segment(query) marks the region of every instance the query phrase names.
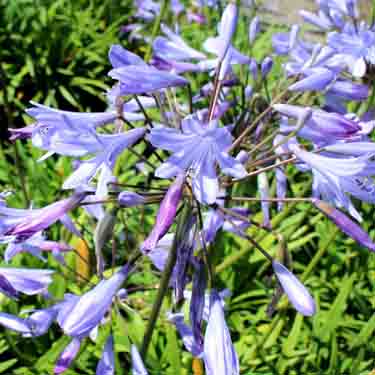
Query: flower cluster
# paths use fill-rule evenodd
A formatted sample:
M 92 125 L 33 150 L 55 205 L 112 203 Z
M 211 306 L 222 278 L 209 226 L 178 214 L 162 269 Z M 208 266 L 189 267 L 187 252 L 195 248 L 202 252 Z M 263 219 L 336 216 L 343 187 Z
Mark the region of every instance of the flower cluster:
M 53 270 L 0 267 L 0 292 L 15 300 L 27 295 L 42 294 L 47 301 L 52 301 L 47 308 L 33 311 L 26 319 L 1 311 L 0 324 L 26 337 L 43 336 L 54 322 L 71 340 L 58 358 L 54 372 L 59 375 L 71 366 L 83 342 L 103 326 L 110 325 L 112 308 L 127 292 L 122 287 L 140 263 L 149 259 L 161 275 L 159 288 L 140 352 L 134 342 L 131 351 L 133 374 L 146 374 L 146 354 L 164 296 L 170 292 L 173 296 L 173 313 L 167 313 L 168 320 L 175 325 L 187 351 L 203 362 L 207 374 L 235 375 L 240 373 L 240 359 L 236 353 L 225 318 L 226 291 L 218 291 L 212 254 L 220 232 L 228 231 L 246 241 L 265 256 L 276 278 L 276 287 L 281 289 L 295 309 L 305 316 L 312 316 L 318 309 L 309 291 L 276 255 L 261 246 L 248 230 L 253 227 L 278 234 L 271 218 L 291 202 L 305 202 L 320 210 L 345 233 L 363 246 L 375 252 L 375 244 L 358 223 L 362 220 L 354 200 L 375 203 L 375 144 L 371 139 L 375 119 L 369 109 L 374 98 L 367 83 L 375 57 L 375 28 L 360 19 L 355 1 L 320 1 L 318 14 L 301 11 L 303 19 L 323 31 L 327 37 L 325 45 L 304 40 L 297 24 L 290 31 L 273 36 L 274 55 L 258 61 L 251 55 L 251 49 L 262 30 L 260 19 L 255 16 L 248 25 L 248 50 L 242 53 L 234 46 L 236 28 L 241 19 L 241 7 L 230 1 L 225 7 L 215 36 L 206 39 L 201 50 L 194 48 L 179 34 L 177 26 L 158 25 L 158 16 L 164 6 L 155 1 L 137 0 L 135 19 L 141 22 L 128 25 L 121 30 L 150 43 L 151 58 L 146 60 L 118 45 L 110 46 L 109 57 L 112 68 L 107 74 L 116 81 L 107 93 L 108 108 L 107 112 L 83 113 L 66 111 L 35 103 L 26 111 L 36 122 L 22 129 L 10 129 L 13 140 L 30 140 L 33 146 L 45 152 L 39 163 L 52 155 L 70 157 L 73 171 L 63 182 L 62 191 L 68 191 L 69 196 L 41 208 L 13 208 L 6 205 L 7 192 L 0 196 L 0 242 L 6 245 L 4 259 L 8 263 L 21 253 L 28 253 L 46 262 L 45 253 L 50 251 L 62 267 L 66 267 L 65 254 L 73 250 L 69 244 L 48 240 L 48 229 L 58 221 L 76 236 L 84 238 L 67 213 L 82 208 L 97 221 L 94 236 L 95 256 L 99 281 L 83 294 L 66 294 L 60 302 L 48 296 L 48 286 L 52 281 Z M 107 264 L 113 264 L 118 258 L 109 259 L 102 250 L 105 243 L 113 236 L 118 211 L 155 203 L 159 205 L 152 230 L 112 273 L 105 272 Z M 311 194 L 293 198 L 288 190 L 287 166 L 312 176 Z M 198 2 L 190 9 L 178 1 L 171 1 L 171 11 L 175 16 L 203 22 L 202 7 L 209 6 L 218 11 L 216 1 Z M 115 340 L 111 332 L 106 340 L 96 374 L 115 375 Z M 124 170 L 137 174 L 142 181 L 139 185 L 123 184 L 128 190 L 121 191 L 119 178 Z M 283 79 L 275 89 L 269 84 L 279 55 L 283 60 Z M 142 33 L 143 25 L 154 21 L 162 35 L 149 38 Z M 192 80 L 198 76 L 206 82 L 194 94 Z M 134 165 L 126 164 L 123 154 L 133 154 L 140 160 Z M 251 214 L 259 204 L 263 220 L 259 223 Z M 271 180 L 274 176 L 276 196 L 272 196 Z M 184 316 L 182 304 L 188 305 L 189 317 Z M 243 196 L 236 196 L 234 192 L 245 192 Z M 352 106 L 363 101 L 368 104 Z

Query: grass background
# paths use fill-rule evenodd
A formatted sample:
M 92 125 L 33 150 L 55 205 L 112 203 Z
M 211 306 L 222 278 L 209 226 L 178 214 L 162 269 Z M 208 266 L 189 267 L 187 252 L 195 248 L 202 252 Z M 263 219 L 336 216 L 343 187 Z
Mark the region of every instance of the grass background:
M 374 368 L 375 292 L 375 256 L 343 235 L 319 213 L 303 203 L 289 205 L 280 215 L 273 211 L 273 227 L 282 234 L 292 256 L 294 272 L 305 282 L 317 301 L 318 313 L 312 318 L 301 317 L 283 298 L 273 318 L 268 318 L 266 312 L 275 285 L 269 265 L 247 242 L 229 234 L 220 234 L 214 249 L 214 262 L 218 271 L 218 286 L 232 290 L 232 296 L 227 302 L 227 319 L 241 364 L 241 374 L 330 374 L 367 375 Z M 26 142 L 11 144 L 7 141 L 7 126 L 19 127 L 31 122 L 23 112 L 29 101 L 34 100 L 64 109 L 101 111 L 105 109 L 104 91 L 110 83 L 106 73 L 110 67 L 106 56 L 111 43 L 119 43 L 141 54 L 145 52 L 145 46 L 133 42 L 129 44 L 120 27 L 132 21 L 130 1 L 68 0 L 0 0 L 0 64 L 1 68 L 0 107 L 1 146 L 0 155 L 0 188 L 16 192 L 9 200 L 11 206 L 26 207 L 31 201 L 36 208 L 62 197 L 61 184 L 71 171 L 69 158 L 49 159 L 42 163 L 35 162 L 41 153 Z M 129 352 L 131 342 L 140 344 L 150 311 L 159 277 L 147 262 L 128 280 L 127 287 L 141 287 L 145 290 L 130 293 L 128 300 L 111 316 L 115 338 L 117 374 L 129 374 Z M 55 325 L 45 336 L 28 340 L 0 327 L 0 373 L 20 375 L 50 374 L 58 355 L 69 340 Z M 184 351 L 173 326 L 168 323 L 162 313 L 153 337 L 147 363 L 151 374 L 202 374 L 198 363 Z M 119 212 L 116 230 L 119 257 L 125 257 L 151 227 L 155 211 L 147 207 L 144 212 L 134 209 Z M 96 224 L 82 210 L 74 213 L 74 218 L 84 232 L 89 248 L 56 224 L 49 231 L 50 238 L 69 241 L 88 260 L 92 254 L 92 234 Z M 100 330 L 97 343 L 86 341 L 77 360 L 67 374 L 93 374 L 110 327 L 106 325 Z M 67 292 L 81 293 L 89 288 L 83 281 L 50 258 L 47 266 L 59 271 L 49 292 L 57 299 Z M 181 20 L 181 34 L 198 49 L 207 35 L 214 35 L 219 15 L 207 10 L 209 24 L 200 26 Z M 24 297 L 16 303 L 0 295 L 1 311 L 18 314 L 24 309 L 48 306 L 44 299 Z M 134 156 L 125 152 L 119 163 L 120 180 L 135 184 L 143 180 L 131 167 L 136 161 Z M 252 50 L 253 55 L 259 59 L 271 53 L 271 34 L 283 27 L 273 26 L 261 35 Z M 310 178 L 290 170 L 289 190 L 291 195 L 299 196 L 310 191 Z M 243 11 L 234 44 L 244 52 L 250 52 L 247 42 L 247 27 L 251 14 Z M 278 243 L 272 235 L 255 228 L 249 230 L 271 254 L 281 254 Z M 363 226 L 374 239 L 374 211 L 371 206 L 358 203 L 364 216 Z M 72 253 L 67 258 L 70 266 L 95 281 L 94 268 L 89 268 Z M 19 255 L 11 265 L 30 267 L 47 267 L 41 261 L 26 255 Z M 253 220 L 260 220 L 259 207 L 253 206 Z M 277 68 L 272 76 L 275 83 L 281 78 Z M 228 261 L 234 257 L 238 260 L 228 267 Z M 254 186 L 249 184 L 247 193 L 254 192 Z M 169 308 L 168 300 L 163 307 L 163 312 Z M 111 250 L 109 245 L 105 250 L 109 256 Z M 171 14 L 166 21 L 172 22 Z M 275 180 L 270 185 L 275 189 Z

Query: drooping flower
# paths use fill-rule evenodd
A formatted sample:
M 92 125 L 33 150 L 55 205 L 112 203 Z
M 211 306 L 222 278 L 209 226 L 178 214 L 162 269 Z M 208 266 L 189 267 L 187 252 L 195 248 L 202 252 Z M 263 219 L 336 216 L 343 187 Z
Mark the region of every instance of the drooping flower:
M 141 247 L 143 251 L 149 251 L 154 249 L 157 243 L 167 232 L 169 228 L 170 228 L 174 221 L 178 206 L 182 196 L 183 188 L 185 182 L 185 178 L 184 174 L 179 174 L 173 183 L 169 188 L 166 194 L 161 203 L 157 216 L 155 225 L 149 235 L 143 243 Z
M 47 291 L 49 285 L 52 281 L 52 274 L 55 272 L 51 270 L 34 269 L 18 268 L 8 268 L 0 267 L 0 291 L 4 291 L 7 295 L 13 296 L 14 291 L 23 293 L 29 295 L 33 295 L 42 293 Z M 18 296 L 16 294 L 14 297 Z
M 57 305 L 49 308 L 38 310 L 33 311 L 28 318 L 21 318 L 17 316 L 10 314 L 4 313 L 0 313 L 0 324 L 7 328 L 19 333 L 21 333 L 23 337 L 37 337 L 45 334 L 48 330 L 55 319 L 56 319 L 58 310 Z
M 114 336 L 110 335 L 107 340 L 104 347 L 101 359 L 98 363 L 96 370 L 96 375 L 114 375 L 115 373 L 115 368 L 114 347 L 113 337 Z
M 62 242 L 57 242 L 48 240 L 39 232 L 34 235 L 26 240 L 21 242 L 10 242 L 7 247 L 4 253 L 4 261 L 8 263 L 13 257 L 20 253 L 29 253 L 35 256 L 44 261 L 47 259 L 41 254 L 44 252 L 50 252 L 53 256 L 58 257 L 67 252 L 73 249 L 72 247 Z
M 360 226 L 350 219 L 342 212 L 338 210 L 331 206 L 327 203 L 318 199 L 313 199 L 312 201 L 315 206 L 322 212 L 331 220 L 345 233 L 356 241 L 361 245 L 366 247 L 372 251 L 375 251 L 375 243 L 371 240 L 369 236 Z
M 297 277 L 292 274 L 286 267 L 277 261 L 273 261 L 272 266 L 276 276 L 281 285 L 289 300 L 297 311 L 303 315 L 308 316 L 312 316 L 316 311 L 316 306 L 314 300 L 303 284 L 299 281 Z
M 186 85 L 188 82 L 186 79 L 175 74 L 165 72 L 148 65 L 138 56 L 126 50 L 120 46 L 116 46 L 116 50 L 111 49 L 110 56 L 111 63 L 115 67 L 107 74 L 111 77 L 119 81 L 118 90 L 118 95 L 140 94 L 149 93 L 162 89 Z
M 218 162 L 223 173 L 238 178 L 246 176 L 246 171 L 242 164 L 225 152 L 232 143 L 232 136 L 226 128 L 219 128 L 216 121 L 212 121 L 208 124 L 204 124 L 194 117 L 187 117 L 182 122 L 182 133 L 174 129 L 162 127 L 153 128 L 148 136 L 151 143 L 155 146 L 172 152 L 174 154 L 155 171 L 156 176 L 163 178 L 169 178 L 188 171 L 192 178 L 192 184 L 194 195 L 200 202 L 209 203 L 215 203 L 219 188 L 215 169 Z
M 220 298 L 216 291 L 211 292 L 210 310 L 208 322 L 204 338 L 204 362 L 207 375 L 214 375 L 218 374 L 229 375 L 239 375 L 239 363 L 238 358 L 231 340 L 230 333 L 225 321 L 223 306 Z
M 184 61 L 195 60 L 202 60 L 206 58 L 204 54 L 194 49 L 187 44 L 179 35 L 175 33 L 169 28 L 165 24 L 161 25 L 161 30 L 165 35 L 167 37 L 162 37 L 160 36 L 155 39 L 153 43 L 153 50 L 155 55 L 160 58 L 164 60 Z
M 74 298 L 67 300 L 64 304 L 64 308 L 60 310 L 57 319 L 58 323 L 64 332 L 66 334 L 73 337 L 85 337 L 99 324 L 110 307 L 113 299 L 116 293 L 128 275 L 129 267 L 125 266 L 121 270 L 116 273 L 109 279 L 100 281 L 93 289 L 79 297 Z
M 291 145 L 290 148 L 297 157 L 311 168 L 314 178 L 313 187 L 314 197 L 318 198 L 321 197 L 326 201 L 333 203 L 336 207 L 343 207 L 347 209 L 352 216 L 361 222 L 361 217 L 351 202 L 349 197 L 344 192 L 351 192 L 351 190 L 355 191 L 356 179 L 360 181 L 366 176 L 373 174 L 373 163 L 371 160 L 371 155 L 366 155 L 358 157 L 352 157 L 338 158 L 320 155 L 300 149 L 297 145 Z
M 60 374 L 66 371 L 70 366 L 77 355 L 79 351 L 81 342 L 78 338 L 74 338 L 73 339 L 64 349 L 61 353 L 56 363 L 54 370 L 54 374 Z
M 86 193 L 76 193 L 68 198 L 58 201 L 40 209 L 19 209 L 6 207 L 5 205 L 0 205 L 0 239 L 9 242 L 21 242 L 26 240 L 33 236 L 37 233 L 46 229 L 57 221 L 60 220 L 69 230 L 78 235 L 80 235 L 66 212 L 68 212 L 78 206 L 80 202 L 84 199 Z

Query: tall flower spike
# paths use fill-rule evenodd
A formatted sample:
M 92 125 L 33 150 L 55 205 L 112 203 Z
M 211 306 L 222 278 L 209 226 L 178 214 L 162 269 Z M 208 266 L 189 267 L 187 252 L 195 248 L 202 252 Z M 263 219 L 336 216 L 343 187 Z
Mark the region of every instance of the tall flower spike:
M 225 321 L 223 306 L 220 298 L 216 291 L 212 291 L 210 306 L 210 313 L 204 339 L 204 360 L 206 372 L 207 375 L 215 375 L 219 374 L 226 375 L 239 375 L 239 365 L 238 358 L 231 340 L 230 333 Z
M 316 311 L 316 306 L 314 301 L 309 292 L 293 273 L 292 273 L 283 265 L 277 261 L 273 261 L 272 266 L 276 276 L 280 283 L 289 300 L 296 310 L 300 313 L 305 316 L 312 316 Z
M 338 228 L 348 235 L 361 245 L 366 247 L 372 251 L 375 251 L 375 244 L 370 238 L 366 232 L 357 224 L 353 221 L 348 218 L 344 213 L 325 202 L 318 199 L 313 199 L 312 201 L 315 206 L 322 212 L 332 221 L 338 226 Z
M 149 251 L 154 249 L 157 243 L 167 232 L 173 223 L 177 210 L 177 208 L 182 196 L 183 188 L 185 181 L 185 174 L 179 174 L 169 188 L 164 198 L 161 203 L 156 219 L 155 225 L 149 235 L 143 243 L 141 247 L 143 251 Z

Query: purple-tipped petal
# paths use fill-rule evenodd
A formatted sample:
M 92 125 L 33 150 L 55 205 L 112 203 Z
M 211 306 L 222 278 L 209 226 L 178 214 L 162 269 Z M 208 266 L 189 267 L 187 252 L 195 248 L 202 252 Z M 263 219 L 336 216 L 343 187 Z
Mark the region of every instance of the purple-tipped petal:
M 299 281 L 297 277 L 292 274 L 286 267 L 277 261 L 273 261 L 272 266 L 276 276 L 288 298 L 291 303 L 298 312 L 305 316 L 312 316 L 316 311 L 316 306 L 314 300 L 308 291 L 303 284 Z
M 185 175 L 180 173 L 169 188 L 164 198 L 161 203 L 157 216 L 155 225 L 147 238 L 142 245 L 142 251 L 149 251 L 154 249 L 159 239 L 163 237 L 167 232 L 171 226 L 173 224 L 179 203 L 181 199 L 184 185 L 185 181 Z
M 344 213 L 325 202 L 318 199 L 313 199 L 313 204 L 331 220 L 345 233 L 356 241 L 361 245 L 366 247 L 372 251 L 375 251 L 375 244 L 370 238 L 366 232 L 357 224 L 346 216 Z
M 79 339 L 74 338 L 65 348 L 60 355 L 60 356 L 57 361 L 54 370 L 54 374 L 60 374 L 64 372 L 68 369 L 78 353 L 80 348 L 80 343 L 81 343 Z
M 114 348 L 114 344 L 112 335 L 110 335 L 106 342 L 100 361 L 98 363 L 96 370 L 96 375 L 114 375 L 115 373 L 115 365 Z

